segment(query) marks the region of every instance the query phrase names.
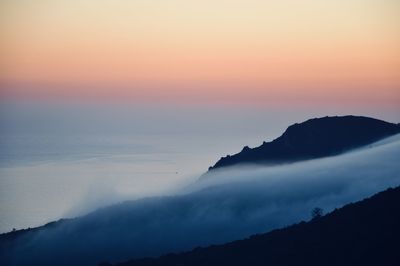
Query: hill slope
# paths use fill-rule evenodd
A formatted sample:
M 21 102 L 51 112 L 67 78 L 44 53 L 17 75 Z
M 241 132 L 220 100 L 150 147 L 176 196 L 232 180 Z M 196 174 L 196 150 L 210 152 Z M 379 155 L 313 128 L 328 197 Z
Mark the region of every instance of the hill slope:
M 265 142 L 260 146 L 252 149 L 246 146 L 242 151 L 234 155 L 229 155 L 220 159 L 215 165 L 209 168 L 209 171 L 219 168 L 238 164 L 255 163 L 270 164 L 292 162 L 301 160 L 317 158 L 339 154 L 346 151 L 372 143 L 381 139 L 395 134 L 400 133 L 400 125 L 391 123 L 371 118 L 356 116 L 343 116 L 341 117 L 328 117 L 311 119 L 299 124 L 292 125 L 279 137 L 271 142 Z
M 398 243 L 400 236 L 400 186 L 377 194 L 372 197 L 356 203 L 350 204 L 323 217 L 261 235 L 257 235 L 245 240 L 232 242 L 228 244 L 206 248 L 199 248 L 189 252 L 176 255 L 168 255 L 155 259 L 144 259 L 118 264 L 118 266 L 178 266 L 189 265 L 193 266 L 230 265 L 278 265 L 282 266 L 291 265 L 399 265 L 400 256 Z

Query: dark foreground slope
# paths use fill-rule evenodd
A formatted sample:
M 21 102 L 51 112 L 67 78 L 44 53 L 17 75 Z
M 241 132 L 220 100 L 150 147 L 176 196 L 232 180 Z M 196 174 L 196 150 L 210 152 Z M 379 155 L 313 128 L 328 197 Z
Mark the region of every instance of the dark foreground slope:
M 343 116 L 341 117 L 328 117 L 311 119 L 299 124 L 295 124 L 288 127 L 286 131 L 279 137 L 271 142 L 265 142 L 260 146 L 252 149 L 246 146 L 242 151 L 234 155 L 229 155 L 220 159 L 215 165 L 209 168 L 209 171 L 219 168 L 233 165 L 255 163 L 270 164 L 291 162 L 340 154 L 340 153 L 372 143 L 381 139 L 395 134 L 400 133 L 400 125 L 391 123 L 371 118 L 356 116 Z
M 384 266 L 395 265 L 400 265 L 399 241 L 400 237 L 400 186 L 377 194 L 372 197 L 356 203 L 350 204 L 323 217 L 265 234 L 257 235 L 245 240 L 232 242 L 228 244 L 206 248 L 199 248 L 186 253 L 168 255 L 155 259 L 135 260 L 117 265 L 121 266 L 173 266 L 244 265 L 278 265 L 282 266 L 289 265 L 364 265 L 380 265 Z

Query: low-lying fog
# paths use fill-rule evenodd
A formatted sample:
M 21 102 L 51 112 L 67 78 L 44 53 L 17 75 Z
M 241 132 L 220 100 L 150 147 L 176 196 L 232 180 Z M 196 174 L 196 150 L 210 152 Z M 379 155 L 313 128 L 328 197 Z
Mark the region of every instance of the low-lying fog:
M 181 190 L 172 196 L 130 201 L 99 210 L 84 217 L 65 222 L 37 233 L 28 234 L 14 243 L 15 249 L 9 249 L 3 260 L 10 265 L 27 263 L 33 259 L 40 259 L 42 265 L 63 264 L 71 264 L 77 256 L 82 265 L 94 265 L 101 260 L 116 261 L 137 257 L 160 255 L 166 252 L 188 250 L 195 247 L 221 243 L 247 237 L 252 234 L 264 232 L 304 220 L 309 220 L 311 210 L 317 206 L 328 212 L 347 203 L 359 200 L 392 186 L 400 186 L 400 135 L 391 138 L 361 149 L 338 156 L 286 165 L 271 167 L 250 166 L 242 167 L 235 167 L 223 170 Z
M 386 111 L 352 107 L 337 112 L 337 108 L 321 107 L 312 107 L 291 109 L 279 106 L 238 107 L 234 106 L 176 106 L 86 103 L 8 102 L 0 100 L 0 233 L 10 231 L 14 228 L 19 229 L 38 226 L 62 218 L 72 217 L 124 200 L 156 195 L 163 195 L 192 182 L 222 156 L 239 152 L 245 144 L 253 147 L 277 137 L 291 124 L 323 115 L 359 114 L 370 115 L 393 122 L 397 122 L 398 108 Z

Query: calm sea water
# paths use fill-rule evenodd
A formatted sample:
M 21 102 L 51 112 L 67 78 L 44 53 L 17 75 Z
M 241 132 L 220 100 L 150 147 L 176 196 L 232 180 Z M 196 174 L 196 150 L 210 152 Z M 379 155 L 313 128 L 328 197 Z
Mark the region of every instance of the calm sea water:
M 26 103 L 5 102 L 1 104 L 0 123 L 0 233 L 16 229 L 39 226 L 47 222 L 62 218 L 80 215 L 93 209 L 127 199 L 133 199 L 147 196 L 167 194 L 193 181 L 222 156 L 238 152 L 244 145 L 255 146 L 260 145 L 263 140 L 270 140 L 278 136 L 288 125 L 316 116 L 338 114 L 319 110 L 287 110 L 272 108 L 200 107 L 185 107 L 82 104 L 46 103 Z M 393 118 L 397 115 L 388 113 L 385 118 Z

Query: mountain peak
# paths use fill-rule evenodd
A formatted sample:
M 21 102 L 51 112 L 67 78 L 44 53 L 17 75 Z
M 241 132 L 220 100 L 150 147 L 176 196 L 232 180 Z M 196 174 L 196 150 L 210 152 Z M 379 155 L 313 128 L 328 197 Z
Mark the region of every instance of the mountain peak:
M 352 149 L 367 145 L 389 136 L 400 133 L 400 128 L 399 124 L 395 124 L 369 117 L 346 115 L 348 116 L 328 116 L 320 118 L 313 118 L 301 123 L 296 123 L 288 127 L 284 133 L 276 139 L 270 142 L 264 142 L 261 146 L 253 148 L 246 146 L 239 153 L 221 158 L 215 165 L 210 167 L 209 171 L 219 168 L 241 164 L 269 164 L 286 163 L 335 155 L 345 152 Z

